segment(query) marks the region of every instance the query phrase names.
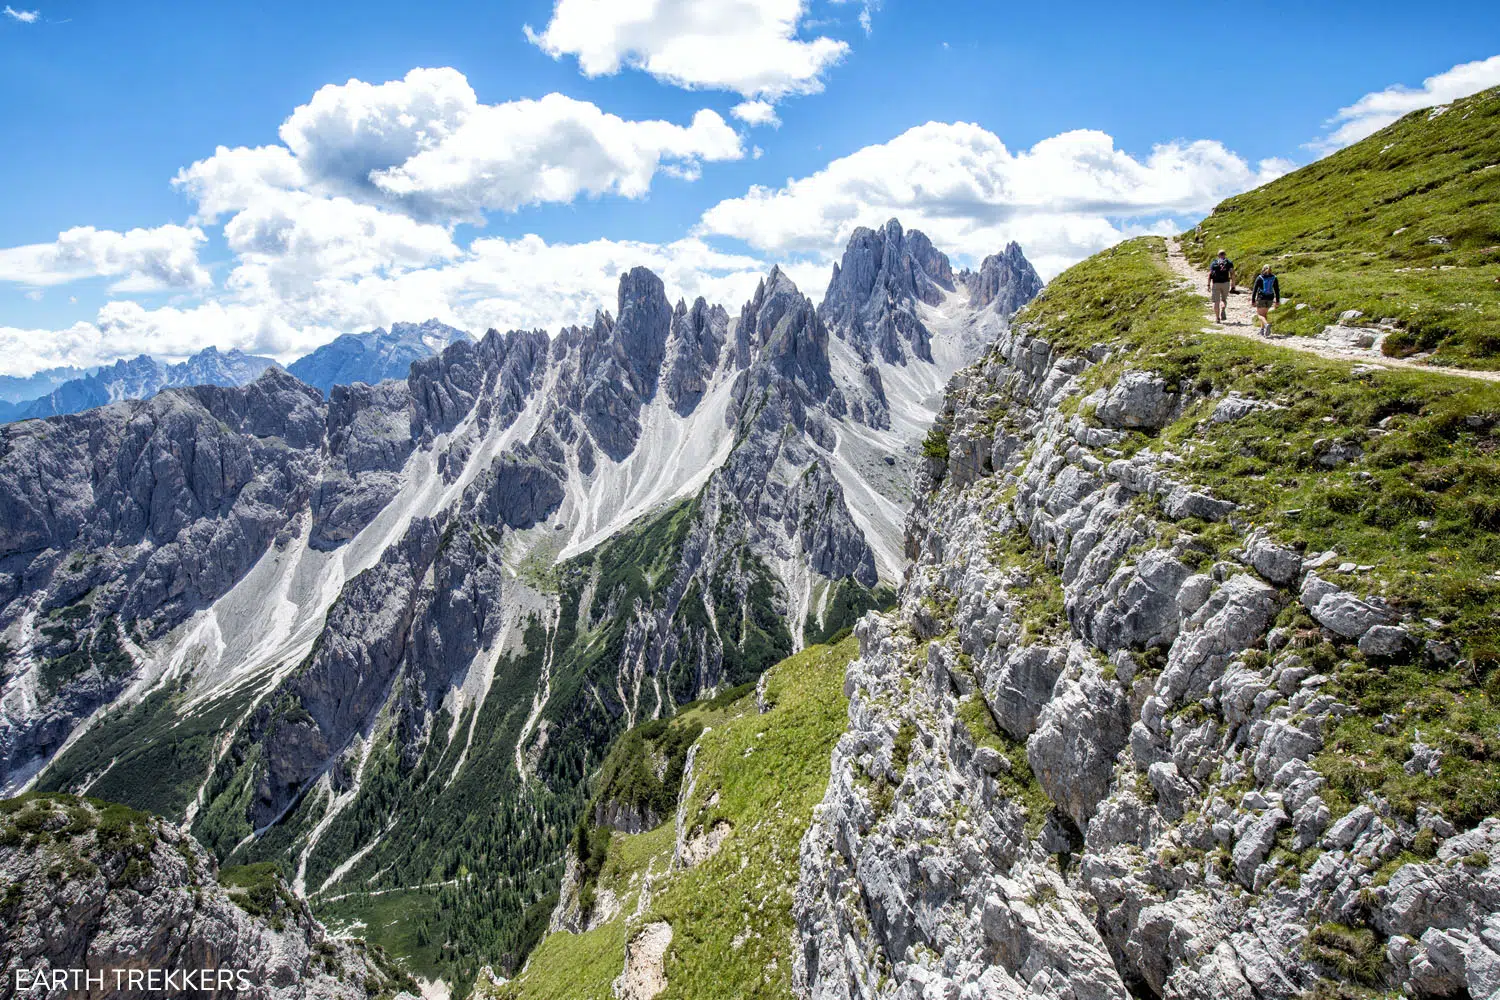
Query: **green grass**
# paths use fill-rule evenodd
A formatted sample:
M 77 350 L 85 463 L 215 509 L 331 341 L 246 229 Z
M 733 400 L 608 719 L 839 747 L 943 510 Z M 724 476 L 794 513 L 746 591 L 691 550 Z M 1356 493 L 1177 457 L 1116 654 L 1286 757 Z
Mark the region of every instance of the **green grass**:
M 1332 806 L 1342 812 L 1363 799 L 1365 791 L 1373 791 L 1388 799 L 1394 812 L 1412 822 L 1419 806 L 1438 806 L 1448 820 L 1463 830 L 1500 811 L 1500 711 L 1495 707 L 1493 675 L 1488 690 L 1478 688 L 1461 672 L 1439 672 L 1406 665 L 1383 667 L 1351 662 L 1337 673 L 1334 695 L 1359 707 L 1359 712 L 1342 721 L 1329 736 L 1324 750 L 1313 762 L 1329 781 Z M 1416 736 L 1443 752 L 1438 776 L 1408 775 L 1403 766 Z M 1386 714 L 1396 717 L 1390 724 L 1381 721 Z
M 1054 808 L 1054 804 L 1042 788 L 1029 764 L 1025 742 L 1013 739 L 1000 728 L 981 695 L 977 693 L 960 700 L 956 714 L 977 747 L 985 747 L 998 751 L 1010 765 L 995 776 L 997 786 L 1026 812 L 1026 828 L 1032 836 L 1039 831 Z
M 1369 928 L 1355 928 L 1335 923 L 1323 923 L 1313 928 L 1304 945 L 1304 956 L 1335 971 L 1343 978 L 1366 984 L 1373 984 L 1380 981 L 1384 963 L 1384 947 Z
M 533 952 L 527 969 L 521 976 L 497 990 L 487 990 L 482 983 L 478 991 L 502 998 L 525 997 L 531 1000 L 612 1000 L 611 983 L 622 969 L 626 927 L 623 920 L 614 920 L 585 933 L 576 935 L 563 933 L 549 935 Z
M 991 560 L 996 566 L 1021 571 L 1028 582 L 1010 588 L 1010 592 L 1022 601 L 1021 622 L 1023 629 L 1020 642 L 1032 644 L 1058 640 L 1065 637 L 1068 625 L 1062 583 L 1055 570 L 1046 565 L 1040 553 L 1033 548 L 1024 528 L 1018 527 L 1007 533 L 996 532 L 991 536 L 988 551 Z
M 1365 140 L 1251 192 L 1224 201 L 1202 224 L 1202 237 L 1184 239 L 1185 253 L 1203 268 L 1220 247 L 1228 250 L 1244 286 L 1263 263 L 1270 263 L 1279 275 L 1283 295 L 1296 296 L 1275 313 L 1275 325 L 1281 333 L 1316 334 L 1346 309 L 1361 309 L 1367 322 L 1393 318 L 1403 330 L 1385 343 L 1389 354 L 1434 350 L 1433 363 L 1500 369 L 1500 300 L 1496 296 L 1500 269 L 1500 147 L 1500 89 L 1492 89 L 1457 102 L 1435 119 L 1427 110 L 1416 111 Z
M 400 956 L 406 967 L 415 974 L 432 980 L 443 973 L 441 941 L 434 943 L 430 936 L 437 912 L 437 894 L 432 891 L 393 891 L 376 895 L 362 894 L 319 906 L 318 916 L 331 930 L 350 933 L 382 948 L 389 954 Z M 422 929 L 429 927 L 428 938 L 424 943 Z
M 1330 778 L 1333 807 L 1348 808 L 1368 791 L 1384 796 L 1409 816 L 1418 802 L 1439 803 L 1453 822 L 1469 822 L 1500 810 L 1500 748 L 1491 736 L 1500 722 L 1500 578 L 1500 387 L 1435 372 L 1378 370 L 1352 375 L 1352 364 L 1239 338 L 1202 332 L 1201 301 L 1174 286 L 1161 239 L 1125 242 L 1063 273 L 1020 316 L 1029 329 L 1071 352 L 1108 342 L 1115 352 L 1085 377 L 1090 388 L 1108 385 L 1127 368 L 1155 371 L 1175 390 L 1204 397 L 1175 422 L 1145 440 L 1148 447 L 1177 453 L 1174 476 L 1238 504 L 1242 520 L 1310 553 L 1335 548 L 1340 560 L 1372 568 L 1346 577 L 1325 568 L 1323 574 L 1357 593 L 1380 595 L 1408 618 L 1419 637 L 1457 643 L 1466 663 L 1449 668 L 1414 663 L 1371 665 L 1349 644 L 1326 642 L 1295 604 L 1282 623 L 1297 630 L 1302 654 L 1335 679 L 1332 692 L 1358 709 L 1335 727 L 1317 764 Z M 1163 528 L 1203 564 L 1231 557 L 1239 532 L 1186 519 Z M 1221 425 L 1207 421 L 1218 395 L 1233 389 L 1282 407 Z M 1445 751 L 1438 777 L 1404 774 L 1415 732 Z M 1335 441 L 1359 444 L 1362 457 L 1332 470 L 1317 461 Z M 1164 516 L 1155 501 L 1143 501 L 1159 521 Z
M 1174 288 L 1160 239 L 1141 239 L 1117 246 L 1063 273 L 1021 316 L 1034 332 L 1071 351 L 1106 342 L 1117 347 L 1109 361 L 1089 373 L 1090 385 L 1107 385 L 1127 367 L 1158 372 L 1173 389 L 1204 395 L 1235 390 L 1282 405 L 1224 425 L 1205 421 L 1215 402 L 1206 398 L 1156 436 L 1151 447 L 1178 452 L 1177 475 L 1241 505 L 1244 520 L 1267 526 L 1284 541 L 1315 551 L 1336 547 L 1342 559 L 1374 567 L 1359 589 L 1373 589 L 1415 617 L 1440 619 L 1471 656 L 1489 668 L 1500 659 L 1500 583 L 1491 576 L 1500 559 L 1500 521 L 1493 509 L 1500 490 L 1500 387 L 1436 373 L 1381 370 L 1352 377 L 1350 364 L 1237 338 L 1203 333 L 1197 297 Z M 1329 471 L 1317 462 L 1333 441 L 1358 442 L 1364 451 L 1362 459 Z
M 643 924 L 665 919 L 673 928 L 673 940 L 664 964 L 668 986 L 662 997 L 789 997 L 792 929 L 790 906 L 798 870 L 798 846 L 827 784 L 831 750 L 847 724 L 847 703 L 842 693 L 845 667 L 857 652 L 857 641 L 848 637 L 834 647 L 812 647 L 774 666 L 766 683 L 773 708 L 762 716 L 750 696 L 714 715 L 703 704 L 687 710 L 673 725 L 705 724 L 696 759 L 697 779 L 687 812 L 690 829 L 707 830 L 726 822 L 733 830 L 718 853 L 695 868 L 660 879 L 672 855 L 675 831 L 672 822 L 637 836 L 613 835 L 598 885 L 618 893 L 626 915 L 633 912 L 641 876 L 650 868 L 657 876 L 652 899 L 641 919 L 620 916 L 585 934 L 553 933 L 537 947 L 525 972 L 497 993 L 504 998 L 609 998 L 611 981 L 622 971 L 625 939 Z
M 261 862 L 253 864 L 220 868 L 218 879 L 234 903 L 250 915 L 267 918 L 273 927 L 279 930 L 285 926 L 284 911 L 296 908 L 296 902 L 275 864 L 270 862 Z

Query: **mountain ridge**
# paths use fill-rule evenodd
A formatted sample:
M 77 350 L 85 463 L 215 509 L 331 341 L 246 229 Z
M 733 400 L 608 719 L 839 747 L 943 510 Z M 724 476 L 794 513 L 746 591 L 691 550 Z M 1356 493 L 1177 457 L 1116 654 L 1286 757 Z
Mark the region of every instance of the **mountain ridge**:
M 8 411 L 0 412 L 0 420 L 34 419 L 74 413 L 115 402 L 146 398 L 166 388 L 199 385 L 245 385 L 276 363 L 272 359 L 247 354 L 237 349 L 221 352 L 211 345 L 177 364 L 167 364 L 143 354 L 131 359 L 123 359 L 78 378 L 62 382 L 46 395 L 12 404 Z
M 466 867 L 498 882 L 428 913 L 468 944 L 461 956 L 424 960 L 423 974 L 471 977 L 474 961 L 516 962 L 536 938 L 532 913 L 555 884 L 583 781 L 614 737 L 635 722 L 752 678 L 802 644 L 804 633 L 837 631 L 895 575 L 905 476 L 947 373 L 1007 321 L 1000 313 L 971 310 L 956 287 L 938 303 L 881 302 L 925 324 L 929 358 L 860 358 L 849 329 L 829 327 L 786 275 L 774 268 L 736 318 L 702 300 L 670 306 L 657 276 L 638 268 L 621 275 L 615 313 L 600 312 L 590 326 L 463 338 L 412 364 L 405 380 L 317 389 L 274 367 L 245 388 L 172 388 L 148 400 L 4 428 L 0 453 L 0 595 L 8 677 L 0 714 L 0 745 L 9 782 L 100 794 L 179 816 L 228 864 L 277 860 L 316 908 L 348 913 L 352 886 L 404 893 Z M 466 820 L 458 794 L 506 801 L 496 816 Z M 558 818 L 539 839 L 525 834 L 539 814 Z M 365 919 L 380 898 L 354 893 Z M 142 734 L 173 732 L 176 750 Z

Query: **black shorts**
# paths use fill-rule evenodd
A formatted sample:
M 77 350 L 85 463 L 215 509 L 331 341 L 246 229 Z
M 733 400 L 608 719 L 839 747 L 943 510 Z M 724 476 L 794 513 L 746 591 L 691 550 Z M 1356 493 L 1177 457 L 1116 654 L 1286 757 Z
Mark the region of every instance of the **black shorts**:
M 1275 304 L 1275 300 L 1273 296 L 1260 295 L 1256 295 L 1254 304 L 1258 308 L 1269 308 Z

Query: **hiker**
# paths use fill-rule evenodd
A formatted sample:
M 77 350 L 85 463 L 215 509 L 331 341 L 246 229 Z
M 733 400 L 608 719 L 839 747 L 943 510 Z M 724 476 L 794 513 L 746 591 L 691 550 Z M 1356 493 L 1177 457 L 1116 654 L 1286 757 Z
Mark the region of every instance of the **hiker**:
M 1252 298 L 1258 320 L 1257 325 L 1263 327 L 1268 335 L 1271 323 L 1267 314 L 1270 309 L 1279 307 L 1281 298 L 1278 279 L 1272 272 L 1271 266 L 1267 263 L 1256 278 L 1251 290 Z
M 1234 267 L 1225 250 L 1220 249 L 1210 265 L 1208 276 L 1208 287 L 1216 321 L 1221 323 L 1227 321 L 1227 307 L 1232 287 Z

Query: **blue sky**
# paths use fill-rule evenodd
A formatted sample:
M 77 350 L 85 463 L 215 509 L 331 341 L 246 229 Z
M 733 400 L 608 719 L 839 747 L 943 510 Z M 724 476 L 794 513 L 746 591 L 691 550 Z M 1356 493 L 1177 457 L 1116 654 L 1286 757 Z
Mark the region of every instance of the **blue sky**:
M 0 126 L 10 152 L 0 159 L 0 370 L 18 373 L 57 363 L 91 364 L 142 351 L 178 358 L 212 342 L 290 358 L 344 331 L 433 315 L 469 329 L 581 321 L 611 299 L 615 276 L 636 262 L 657 268 L 675 295 L 704 294 L 736 309 L 765 267 L 780 261 L 815 298 L 849 229 L 896 215 L 969 264 L 1016 238 L 1047 275 L 1125 235 L 1188 223 L 1223 198 L 1370 131 L 1394 115 L 1500 82 L 1500 6 L 1491 2 L 1262 4 L 1221 15 L 1219 5 L 916 3 L 909 0 L 644 0 L 632 5 L 585 0 L 490 3 L 110 4 L 36 0 L 0 12 Z

